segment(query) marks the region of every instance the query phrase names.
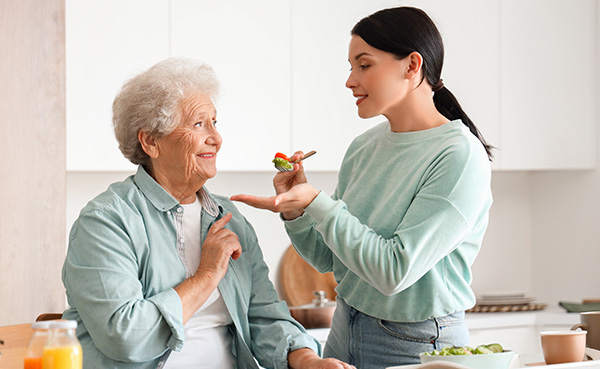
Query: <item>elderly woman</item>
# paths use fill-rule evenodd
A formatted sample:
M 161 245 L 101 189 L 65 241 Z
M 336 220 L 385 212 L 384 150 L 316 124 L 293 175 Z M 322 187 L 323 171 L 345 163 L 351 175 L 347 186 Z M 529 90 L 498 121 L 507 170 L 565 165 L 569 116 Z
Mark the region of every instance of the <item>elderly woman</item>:
M 84 368 L 258 368 L 257 361 L 262 367 L 285 368 L 351 368 L 336 359 L 320 359 L 320 346 L 290 315 L 284 302 L 279 301 L 252 227 L 227 198 L 211 194 L 204 186 L 205 182 L 216 175 L 216 159 L 222 140 L 216 128 L 216 111 L 213 101 L 218 91 L 218 83 L 211 68 L 205 64 L 185 59 L 167 59 L 126 82 L 113 104 L 113 122 L 120 149 L 126 158 L 139 166 L 136 174 L 110 187 L 85 206 L 72 229 L 62 276 L 70 307 L 62 316 L 79 322 L 77 334 L 83 348 Z

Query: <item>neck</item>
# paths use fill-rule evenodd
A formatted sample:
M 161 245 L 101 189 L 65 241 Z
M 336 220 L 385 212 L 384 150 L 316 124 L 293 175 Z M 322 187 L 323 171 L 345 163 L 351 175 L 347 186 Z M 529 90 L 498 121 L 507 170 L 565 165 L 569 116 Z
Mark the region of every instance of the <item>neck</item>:
M 409 94 L 401 104 L 393 107 L 383 114 L 388 119 L 392 132 L 404 132 L 419 131 L 434 128 L 442 125 L 450 121 L 444 116 L 438 112 L 433 101 L 433 97 L 429 88 L 423 83 Z
M 196 198 L 196 194 L 204 185 L 205 181 L 196 181 L 188 178 L 174 179 L 164 175 L 160 171 L 150 168 L 149 173 L 159 185 L 163 188 L 181 204 L 190 204 L 194 202 Z

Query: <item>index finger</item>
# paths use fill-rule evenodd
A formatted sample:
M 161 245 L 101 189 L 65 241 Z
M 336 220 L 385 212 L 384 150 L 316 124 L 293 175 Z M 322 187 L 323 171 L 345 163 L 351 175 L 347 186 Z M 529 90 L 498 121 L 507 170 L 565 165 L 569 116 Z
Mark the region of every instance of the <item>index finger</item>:
M 304 152 L 300 150 L 298 151 L 296 151 L 289 159 L 290 162 L 300 159 L 304 154 Z
M 228 222 L 232 219 L 232 213 L 226 213 L 222 218 L 217 220 L 210 228 L 208 232 L 208 234 L 214 234 L 223 229 Z
M 250 206 L 261 209 L 266 209 L 271 211 L 276 212 L 275 207 L 275 197 L 263 197 L 251 195 L 241 194 L 236 195 L 232 195 L 229 200 L 242 202 Z

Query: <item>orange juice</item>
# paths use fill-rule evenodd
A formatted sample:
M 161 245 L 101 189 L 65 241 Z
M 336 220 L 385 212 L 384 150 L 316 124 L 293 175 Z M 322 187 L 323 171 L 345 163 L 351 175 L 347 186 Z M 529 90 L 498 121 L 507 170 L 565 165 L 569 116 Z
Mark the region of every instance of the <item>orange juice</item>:
M 26 357 L 24 360 L 24 369 L 42 369 L 42 358 L 40 357 Z
M 71 346 L 63 346 L 45 347 L 42 362 L 42 369 L 82 369 L 82 351 L 81 346 L 77 345 Z

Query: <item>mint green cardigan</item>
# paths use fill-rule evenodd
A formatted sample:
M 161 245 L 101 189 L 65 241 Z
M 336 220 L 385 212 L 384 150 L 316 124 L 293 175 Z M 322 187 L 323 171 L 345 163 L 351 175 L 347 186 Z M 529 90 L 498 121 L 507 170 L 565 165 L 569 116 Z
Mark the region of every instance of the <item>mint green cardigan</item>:
M 336 291 L 348 304 L 367 314 L 381 319 L 404 322 L 420 321 L 468 309 L 475 304 L 475 296 L 470 286 L 472 278 L 471 266 L 479 251 L 488 222 L 488 213 L 492 202 L 490 164 L 483 146 L 461 121 L 457 120 L 432 129 L 405 133 L 392 132 L 387 122 L 378 125 L 359 136 L 351 143 L 341 166 L 337 187 L 332 198 L 321 192 L 305 210 L 304 215 L 284 224 L 295 248 L 319 272 L 333 272 L 338 285 Z

